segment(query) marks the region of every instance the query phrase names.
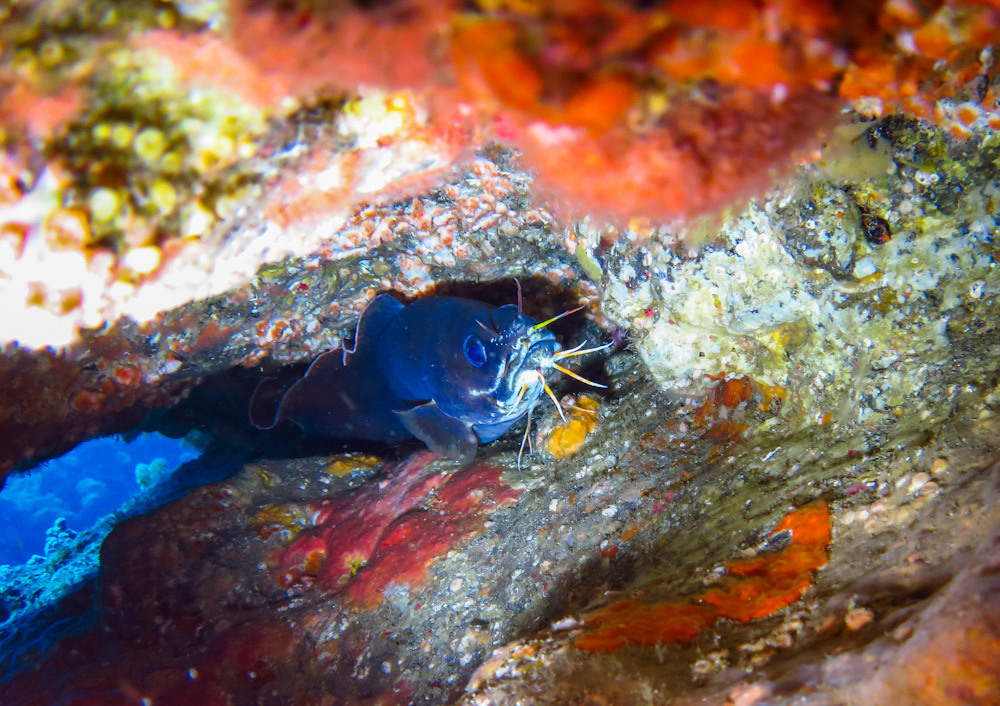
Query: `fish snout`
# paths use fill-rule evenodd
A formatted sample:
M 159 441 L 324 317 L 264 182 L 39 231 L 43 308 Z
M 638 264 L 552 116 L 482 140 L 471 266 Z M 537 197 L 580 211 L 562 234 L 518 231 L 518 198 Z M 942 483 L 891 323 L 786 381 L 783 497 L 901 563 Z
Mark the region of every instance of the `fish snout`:
M 537 342 L 530 346 L 519 369 L 535 369 L 543 372 L 552 370 L 555 362 L 554 356 L 562 349 L 561 345 L 554 339 L 546 339 Z

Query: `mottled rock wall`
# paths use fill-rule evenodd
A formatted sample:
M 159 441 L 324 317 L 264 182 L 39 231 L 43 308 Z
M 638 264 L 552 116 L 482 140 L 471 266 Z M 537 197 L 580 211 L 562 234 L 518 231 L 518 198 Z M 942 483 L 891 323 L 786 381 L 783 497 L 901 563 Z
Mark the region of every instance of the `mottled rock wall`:
M 345 3 L 328 10 L 309 3 L 113 3 L 28 2 L 0 11 L 0 339 L 0 474 L 23 469 L 95 435 L 142 429 L 207 434 L 210 454 L 184 469 L 177 488 L 214 480 L 118 526 L 103 545 L 100 577 L 31 617 L 3 605 L 1 701 L 12 704 L 667 703 L 998 703 L 996 570 L 1000 351 L 997 252 L 1000 142 L 995 48 L 1000 20 L 996 3 L 810 2 L 643 3 Z M 574 377 L 549 380 L 564 409 L 536 408 L 525 456 L 516 433 L 484 446 L 466 469 L 415 448 L 342 453 L 248 424 L 247 401 L 263 375 L 288 375 L 351 336 L 364 306 L 380 291 L 408 298 L 443 292 L 499 303 L 515 301 L 520 278 L 527 312 L 540 321 L 582 303 L 587 310 L 552 326 L 564 344 L 610 342 L 608 353 L 568 363 L 607 388 L 596 393 Z

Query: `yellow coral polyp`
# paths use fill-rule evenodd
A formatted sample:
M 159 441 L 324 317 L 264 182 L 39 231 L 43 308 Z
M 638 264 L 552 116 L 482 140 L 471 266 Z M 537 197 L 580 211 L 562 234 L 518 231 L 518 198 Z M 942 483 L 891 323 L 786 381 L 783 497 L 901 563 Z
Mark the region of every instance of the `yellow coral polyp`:
M 167 180 L 159 179 L 152 184 L 149 193 L 149 198 L 150 204 L 157 213 L 166 214 L 172 211 L 177 203 L 177 193 L 173 186 Z
M 254 527 L 261 538 L 266 539 L 276 532 L 284 532 L 287 539 L 292 539 L 302 530 L 306 523 L 306 519 L 299 508 L 295 506 L 277 504 L 263 506 L 256 512 L 250 520 L 250 525 Z
M 378 146 L 380 140 L 397 135 L 410 123 L 419 120 L 410 97 L 404 93 L 389 94 L 379 90 L 370 90 L 345 104 L 338 128 L 342 134 L 354 137 L 361 148 L 373 148 Z
M 372 456 L 346 454 L 333 457 L 326 469 L 327 473 L 334 476 L 345 476 L 360 470 L 370 470 L 380 463 L 379 458 Z
M 109 137 L 110 143 L 115 147 L 121 150 L 128 150 L 132 145 L 135 135 L 134 128 L 130 125 L 123 123 L 118 123 L 111 126 Z
M 104 187 L 94 190 L 89 199 L 89 206 L 91 214 L 94 220 L 102 223 L 106 223 L 110 221 L 118 215 L 120 207 L 120 199 L 114 190 Z
M 164 152 L 166 147 L 166 141 L 163 133 L 155 128 L 147 127 L 142 130 L 135 138 L 134 147 L 136 153 L 141 160 L 150 165 L 155 165 Z

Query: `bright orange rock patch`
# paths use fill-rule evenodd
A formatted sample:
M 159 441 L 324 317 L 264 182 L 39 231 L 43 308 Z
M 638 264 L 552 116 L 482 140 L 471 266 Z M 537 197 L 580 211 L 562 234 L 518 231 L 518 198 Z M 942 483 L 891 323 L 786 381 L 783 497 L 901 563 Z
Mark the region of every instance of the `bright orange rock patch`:
M 545 447 L 548 452 L 557 458 L 563 458 L 577 452 L 583 445 L 588 435 L 593 431 L 597 424 L 598 418 L 599 401 L 594 397 L 587 395 L 581 395 L 574 404 L 567 409 L 567 421 L 553 429 L 548 435 L 545 442 Z
M 786 531 L 792 532 L 792 542 L 779 553 L 749 560 L 736 560 L 726 564 L 728 575 L 721 586 L 686 601 L 643 604 L 636 601 L 622 601 L 589 613 L 583 622 L 588 630 L 574 641 L 577 648 L 592 652 L 612 651 L 628 645 L 652 646 L 663 643 L 689 644 L 704 630 L 722 618 L 744 622 L 769 616 L 798 600 L 812 581 L 812 572 L 826 564 L 828 546 L 831 540 L 830 513 L 826 503 L 818 502 L 791 513 L 775 528 L 771 536 Z
M 565 218 L 583 212 L 620 217 L 643 215 L 678 217 L 697 214 L 759 192 L 769 184 L 771 171 L 812 147 L 825 123 L 834 121 L 839 103 L 830 92 L 843 67 L 836 60 L 855 34 L 851 8 L 837 9 L 827 0 L 803 2 L 730 0 L 710 6 L 679 0 L 639 8 L 617 2 L 553 3 L 516 3 L 403 0 L 386 7 L 340 4 L 324 9 L 309 3 L 266 4 L 239 0 L 232 5 L 232 45 L 256 75 L 299 96 L 329 89 L 353 91 L 359 84 L 409 90 L 425 96 L 433 112 L 458 101 L 482 134 L 467 134 L 474 141 L 491 136 L 516 143 Z
M 720 617 L 744 622 L 768 616 L 799 599 L 804 591 L 812 583 L 812 572 L 826 564 L 826 551 L 831 539 L 829 507 L 824 503 L 816 503 L 789 514 L 774 531 L 771 536 L 789 529 L 792 533 L 792 543 L 778 554 L 753 559 L 731 561 L 726 567 L 729 574 L 740 579 L 719 589 L 714 589 L 701 596 L 700 600 L 715 607 Z

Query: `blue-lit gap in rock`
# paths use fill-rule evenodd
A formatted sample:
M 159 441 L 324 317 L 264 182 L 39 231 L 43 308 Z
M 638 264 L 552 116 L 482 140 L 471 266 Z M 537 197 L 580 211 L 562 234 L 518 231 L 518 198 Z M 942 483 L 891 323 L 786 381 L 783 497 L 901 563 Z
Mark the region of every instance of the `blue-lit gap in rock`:
M 103 519 L 152 486 L 182 464 L 195 458 L 200 454 L 193 441 L 170 439 L 158 434 L 141 434 L 130 442 L 116 436 L 91 440 L 27 473 L 10 477 L 0 493 L 0 514 L 5 520 L 0 526 L 0 565 L 24 564 L 35 555 L 43 556 L 47 545 L 57 536 L 83 532 L 99 526 Z
M 74 595 L 86 596 L 98 569 L 101 545 L 118 521 L 150 510 L 170 500 L 195 483 L 189 476 L 198 476 L 199 472 L 174 472 L 199 465 L 205 438 L 196 432 L 176 440 L 155 433 L 142 433 L 127 441 L 117 436 L 90 440 L 62 456 L 9 479 L 0 494 L 0 640 L 0 677 L 9 671 L 7 662 L 31 650 L 41 649 L 85 618 L 90 599 L 78 601 L 80 610 L 67 609 Z

